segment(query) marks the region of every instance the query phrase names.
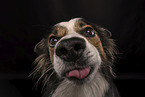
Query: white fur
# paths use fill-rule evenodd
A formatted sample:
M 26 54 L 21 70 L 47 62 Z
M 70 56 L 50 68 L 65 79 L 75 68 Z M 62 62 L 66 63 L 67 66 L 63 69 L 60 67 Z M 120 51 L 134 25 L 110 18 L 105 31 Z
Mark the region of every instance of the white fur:
M 71 83 L 66 80 L 63 81 L 57 88 L 52 96 L 53 97 L 103 97 L 105 92 L 108 90 L 109 86 L 109 84 L 103 77 L 100 73 L 97 73 L 94 79 L 89 83 L 84 84 L 80 86 L 75 85 Z
M 69 20 L 71 21 L 66 22 L 62 22 L 57 24 L 57 25 L 67 27 L 67 28 L 69 32 L 68 31 L 69 34 L 74 32 L 74 28 L 73 30 L 74 25 L 77 20 L 82 19 L 80 18 L 76 18 L 74 19 Z

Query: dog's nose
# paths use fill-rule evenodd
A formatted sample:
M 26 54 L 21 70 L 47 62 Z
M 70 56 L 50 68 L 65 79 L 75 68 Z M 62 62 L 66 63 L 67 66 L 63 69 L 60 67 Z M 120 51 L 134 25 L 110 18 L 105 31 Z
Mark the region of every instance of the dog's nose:
M 65 39 L 61 41 L 60 40 L 60 44 L 59 42 L 56 49 L 56 55 L 60 57 L 60 58 L 65 60 L 66 61 L 70 61 L 68 62 L 73 61 L 73 62 L 80 58 L 84 51 L 86 47 L 86 45 L 85 40 L 80 38 L 74 37 L 73 38 Z

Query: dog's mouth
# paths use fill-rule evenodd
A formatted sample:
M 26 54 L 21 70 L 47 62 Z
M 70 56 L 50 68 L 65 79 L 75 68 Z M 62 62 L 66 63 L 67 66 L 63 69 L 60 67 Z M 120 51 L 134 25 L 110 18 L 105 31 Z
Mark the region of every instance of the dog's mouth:
M 91 73 L 92 71 L 92 69 L 89 65 L 88 67 L 82 68 L 75 68 L 72 70 L 67 71 L 64 75 L 66 75 L 64 76 L 70 80 L 83 80 L 88 77 Z

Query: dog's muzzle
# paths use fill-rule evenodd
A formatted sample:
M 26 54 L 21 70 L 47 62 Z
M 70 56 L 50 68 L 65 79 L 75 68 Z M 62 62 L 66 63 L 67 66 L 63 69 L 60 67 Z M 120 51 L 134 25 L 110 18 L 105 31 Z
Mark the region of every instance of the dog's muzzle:
M 93 77 L 94 79 L 95 74 L 100 63 L 101 62 L 99 54 L 96 48 L 83 38 L 79 37 L 72 37 L 68 38 L 64 37 L 66 38 L 61 39 L 57 44 L 55 48 L 54 65 L 55 70 L 59 76 L 67 79 L 76 84 L 83 84 L 85 82 L 90 81 Z
M 74 62 L 78 60 L 80 58 L 84 51 L 86 47 L 86 45 L 85 40 L 80 38 L 74 37 L 73 38 L 65 39 L 60 41 L 57 46 L 56 51 L 56 55 L 60 57 L 62 59 L 68 62 Z

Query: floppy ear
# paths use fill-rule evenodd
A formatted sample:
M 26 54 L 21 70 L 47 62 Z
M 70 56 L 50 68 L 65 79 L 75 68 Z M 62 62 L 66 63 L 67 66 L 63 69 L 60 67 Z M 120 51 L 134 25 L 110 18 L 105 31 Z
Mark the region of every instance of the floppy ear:
M 107 67 L 109 71 L 106 71 L 106 68 L 102 68 L 102 72 L 105 72 L 103 73 L 107 75 L 110 74 L 114 77 L 115 77 L 115 73 L 113 71 L 112 67 L 114 60 L 116 56 L 114 55 L 116 55 L 118 51 L 117 52 L 116 46 L 113 39 L 111 37 L 112 35 L 110 31 L 105 28 L 104 28 L 100 26 L 96 26 L 98 25 L 95 26 L 98 32 L 99 38 L 100 36 L 100 39 L 102 42 L 103 47 L 104 51 L 107 56 L 107 58 L 108 60 L 106 61 L 107 63 L 104 62 L 104 64 L 107 64 Z
M 101 34 L 105 34 L 103 35 L 110 37 L 112 36 L 112 33 L 107 29 L 103 27 L 99 26 L 97 26 L 97 29 L 99 29 L 99 31 L 104 32 Z
M 112 34 L 111 33 L 110 31 L 100 26 L 97 26 L 98 32 L 99 35 L 102 42 L 103 47 L 105 52 L 107 56 L 111 63 L 112 61 L 113 63 L 115 56 L 113 55 L 117 54 L 117 51 L 116 46 L 113 39 L 111 39 Z
M 37 43 L 34 49 L 34 53 L 35 52 L 38 54 L 42 54 L 46 52 L 47 50 L 47 41 L 44 37 L 39 43 Z
M 111 37 L 112 35 L 112 34 L 109 30 L 105 28 L 100 28 L 104 31 L 103 32 L 107 34 L 107 36 Z

